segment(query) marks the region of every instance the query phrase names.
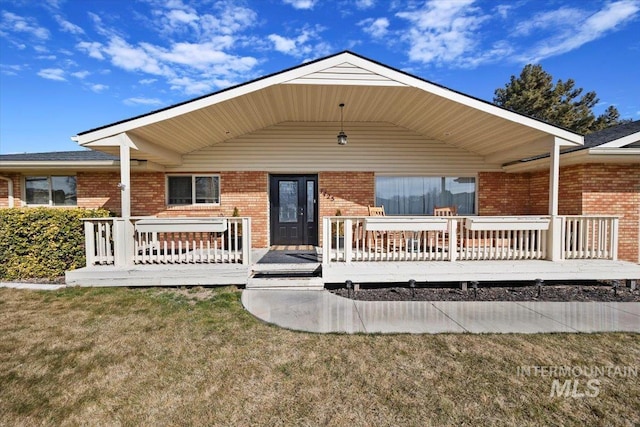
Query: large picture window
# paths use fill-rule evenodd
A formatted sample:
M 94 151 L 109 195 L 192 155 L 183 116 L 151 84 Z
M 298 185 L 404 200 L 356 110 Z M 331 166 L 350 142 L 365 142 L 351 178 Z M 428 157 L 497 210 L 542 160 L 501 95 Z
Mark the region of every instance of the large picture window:
M 476 182 L 475 177 L 412 177 L 376 176 L 376 206 L 384 206 L 386 215 L 433 215 L 433 211 L 436 206 L 456 206 L 459 214 L 475 214 Z
M 167 176 L 167 183 L 168 205 L 182 205 L 205 204 L 220 204 L 219 176 L 215 175 L 180 175 L 178 176 Z
M 27 176 L 25 179 L 25 200 L 27 205 L 69 206 L 73 206 L 77 205 L 76 180 L 76 176 Z

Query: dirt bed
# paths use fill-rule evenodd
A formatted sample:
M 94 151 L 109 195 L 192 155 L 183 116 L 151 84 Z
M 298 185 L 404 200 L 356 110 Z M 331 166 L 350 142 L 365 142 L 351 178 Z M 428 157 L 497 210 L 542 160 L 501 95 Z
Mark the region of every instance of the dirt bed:
M 405 286 L 362 286 L 357 290 L 349 290 L 344 287 L 329 290 L 341 296 L 358 300 L 377 301 L 522 301 L 565 301 L 640 302 L 640 289 L 632 290 L 621 283 L 616 292 L 611 283 L 599 282 L 588 282 L 586 283 L 554 284 L 545 284 L 539 291 L 537 286 L 525 284 L 479 284 L 476 293 L 470 284 L 465 292 L 458 286 L 446 285 L 434 286 L 416 285 L 415 289 Z

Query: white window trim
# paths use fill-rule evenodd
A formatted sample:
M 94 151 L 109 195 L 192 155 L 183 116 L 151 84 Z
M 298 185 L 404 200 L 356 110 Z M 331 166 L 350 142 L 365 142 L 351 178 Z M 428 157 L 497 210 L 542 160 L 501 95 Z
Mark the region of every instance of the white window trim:
M 221 192 L 221 181 L 220 174 L 167 174 L 165 178 L 165 202 L 167 207 L 192 206 L 220 206 L 222 197 Z M 170 204 L 169 201 L 170 197 L 169 192 L 169 177 L 191 177 L 192 203 L 190 204 Z M 216 177 L 218 184 L 218 203 L 196 203 L 196 188 L 195 181 L 196 177 Z
M 78 206 L 77 199 L 77 175 L 69 174 L 64 175 L 27 175 L 23 176 L 22 183 L 22 189 L 21 193 L 22 199 L 22 203 L 21 203 L 23 207 L 42 207 L 65 208 L 76 207 Z M 72 177 L 76 178 L 76 203 L 72 205 L 54 205 L 53 198 L 52 177 Z M 46 178 L 48 185 L 48 204 L 40 204 L 28 203 L 26 194 L 27 190 L 26 185 L 28 178 Z
M 395 173 L 374 173 L 374 202 L 375 202 L 377 191 L 377 177 L 416 177 L 439 178 L 444 178 L 456 177 L 465 178 L 474 178 L 475 187 L 474 206 L 474 214 L 464 214 L 467 216 L 478 216 L 479 204 L 479 184 L 478 173 L 461 175 L 459 174 L 425 174 L 413 173 L 409 174 Z

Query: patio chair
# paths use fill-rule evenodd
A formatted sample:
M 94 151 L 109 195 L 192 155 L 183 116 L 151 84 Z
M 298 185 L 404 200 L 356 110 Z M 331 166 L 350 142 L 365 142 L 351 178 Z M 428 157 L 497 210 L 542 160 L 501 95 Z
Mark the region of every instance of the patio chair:
M 380 207 L 374 206 L 368 206 L 369 216 L 385 216 L 384 206 L 378 206 Z
M 434 211 L 433 215 L 436 216 L 457 216 L 457 206 L 453 205 L 455 206 L 450 206 L 434 207 Z

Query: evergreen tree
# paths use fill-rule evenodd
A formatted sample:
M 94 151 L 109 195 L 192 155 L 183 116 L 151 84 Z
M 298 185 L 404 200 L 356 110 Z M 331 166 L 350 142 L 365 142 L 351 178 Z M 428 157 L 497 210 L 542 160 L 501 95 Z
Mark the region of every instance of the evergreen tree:
M 565 81 L 559 80 L 554 85 L 552 76 L 539 65 L 528 64 L 523 69 L 519 77 L 512 75 L 508 84 L 503 88 L 496 89 L 493 102 L 497 105 L 540 120 L 580 133 L 584 134 L 600 130 L 621 123 L 619 111 L 613 106 L 609 106 L 603 114 L 596 117 L 592 110 L 599 100 L 594 90 L 583 95 L 583 88 L 575 88 L 575 82 L 572 78 Z

